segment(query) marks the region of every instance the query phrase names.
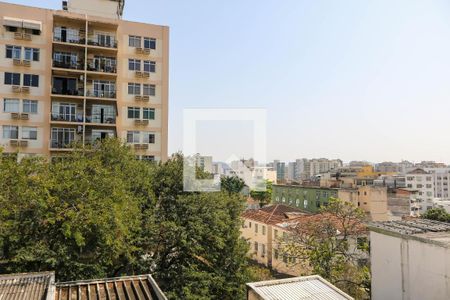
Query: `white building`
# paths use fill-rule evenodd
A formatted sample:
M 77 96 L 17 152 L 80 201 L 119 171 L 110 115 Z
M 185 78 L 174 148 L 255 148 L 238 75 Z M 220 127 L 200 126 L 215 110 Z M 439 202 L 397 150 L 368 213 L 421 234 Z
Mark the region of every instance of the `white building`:
M 204 171 L 209 173 L 213 173 L 214 172 L 212 159 L 213 160 L 212 156 L 201 156 L 200 154 L 196 154 L 195 156 L 196 162 L 196 166 Z
M 406 174 L 406 188 L 412 189 L 416 189 L 418 192 L 416 199 L 419 206 L 419 212 L 423 213 L 427 210 L 433 208 L 433 201 L 435 197 L 435 192 L 434 185 L 433 174 L 426 171 L 422 169 L 416 169 L 411 171 Z
M 369 225 L 370 231 L 370 244 L 372 280 L 371 284 L 373 300 L 399 299 L 417 300 L 430 299 L 450 299 L 450 224 L 422 219 L 406 221 L 377 222 Z

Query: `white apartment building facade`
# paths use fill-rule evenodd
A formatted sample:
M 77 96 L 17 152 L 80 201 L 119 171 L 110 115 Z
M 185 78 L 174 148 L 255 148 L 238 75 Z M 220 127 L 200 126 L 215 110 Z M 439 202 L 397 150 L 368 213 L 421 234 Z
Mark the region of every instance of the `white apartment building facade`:
M 433 174 L 422 169 L 416 169 L 407 173 L 405 178 L 406 188 L 411 189 L 417 190 L 416 200 L 419 213 L 423 213 L 429 209 L 433 208 L 433 201 L 435 197 L 434 175 Z

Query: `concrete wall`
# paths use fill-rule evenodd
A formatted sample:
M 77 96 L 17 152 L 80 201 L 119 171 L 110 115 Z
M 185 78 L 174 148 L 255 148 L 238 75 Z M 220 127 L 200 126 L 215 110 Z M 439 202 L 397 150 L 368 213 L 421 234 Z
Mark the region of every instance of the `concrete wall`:
M 427 299 L 450 299 L 450 249 L 433 244 L 420 241 L 387 235 L 375 232 L 370 232 L 371 247 L 372 281 L 372 300 L 399 299 L 408 299 L 412 300 Z

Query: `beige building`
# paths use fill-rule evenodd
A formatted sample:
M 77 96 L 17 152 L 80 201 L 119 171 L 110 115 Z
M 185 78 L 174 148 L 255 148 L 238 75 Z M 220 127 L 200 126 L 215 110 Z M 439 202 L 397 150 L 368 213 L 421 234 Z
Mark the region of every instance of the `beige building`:
M 17 153 L 21 156 L 34 155 L 56 156 L 69 152 L 74 144 L 88 145 L 107 137 L 117 137 L 131 145 L 139 158 L 147 160 L 167 160 L 168 108 L 168 61 L 169 27 L 125 21 L 121 19 L 124 1 L 100 0 L 63 0 L 63 10 L 51 10 L 11 4 L 0 2 L 0 76 L 0 145 L 6 153 Z

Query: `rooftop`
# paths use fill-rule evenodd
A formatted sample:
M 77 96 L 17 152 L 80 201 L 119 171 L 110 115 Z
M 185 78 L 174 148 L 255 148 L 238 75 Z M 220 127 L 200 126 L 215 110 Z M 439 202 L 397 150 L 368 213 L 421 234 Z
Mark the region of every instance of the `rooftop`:
M 277 300 L 281 299 L 286 300 L 299 300 L 303 299 L 314 300 L 320 300 L 327 299 L 331 300 L 344 299 L 354 299 L 318 275 L 314 275 L 312 276 L 299 277 L 277 280 L 266 281 L 251 283 L 247 283 L 247 288 L 257 294 L 261 299 L 268 300 Z
M 55 283 L 54 272 L 43 272 L 41 273 L 29 273 L 0 275 L 0 300 L 7 300 L 11 299 L 18 300 L 63 300 L 74 299 L 82 300 L 95 299 L 125 299 L 148 300 L 165 300 L 167 299 L 154 280 L 151 275 L 128 276 L 113 278 L 76 281 L 71 282 Z
M 44 272 L 40 273 L 24 273 L 16 274 L 0 275 L 0 299 L 31 300 L 50 300 L 53 292 L 54 278 L 54 272 Z
M 243 218 L 250 219 L 259 222 L 272 225 L 278 224 L 295 217 L 306 215 L 308 214 L 299 209 L 282 204 L 275 204 L 277 205 L 272 205 L 264 207 L 260 209 L 252 209 L 245 211 L 242 215 Z
M 450 247 L 450 223 L 446 223 L 427 219 L 410 219 L 408 220 L 391 221 L 381 222 L 373 222 L 369 224 L 369 229 L 373 231 L 380 232 L 387 234 L 399 235 L 405 238 L 411 238 L 426 242 L 433 242 L 445 247 Z

